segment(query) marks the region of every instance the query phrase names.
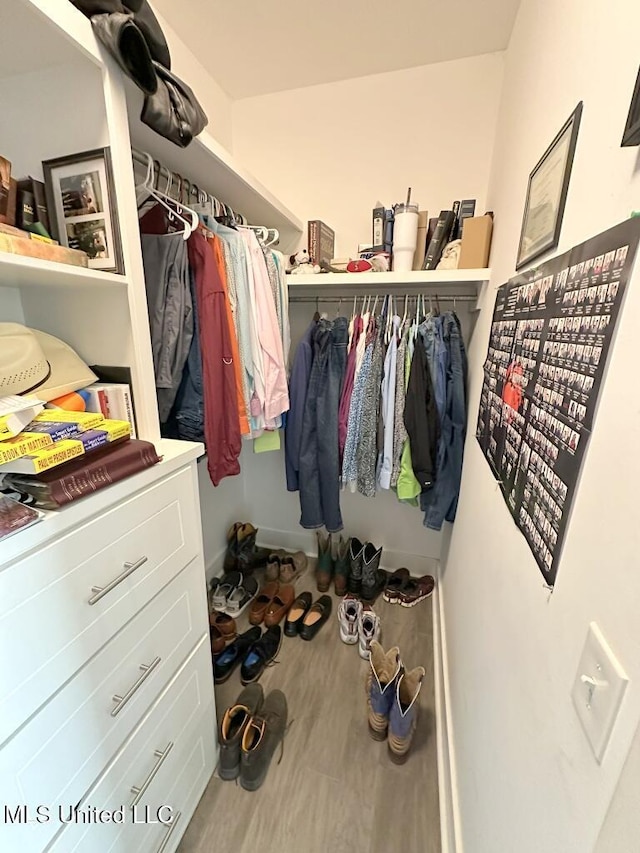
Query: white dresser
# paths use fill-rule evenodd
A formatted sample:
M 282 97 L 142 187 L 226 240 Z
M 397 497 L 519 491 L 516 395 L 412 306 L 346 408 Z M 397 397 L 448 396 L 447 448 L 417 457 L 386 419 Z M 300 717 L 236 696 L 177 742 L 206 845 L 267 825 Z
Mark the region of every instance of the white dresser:
M 202 446 L 164 440 L 157 445 L 164 461 L 152 468 L 81 501 L 0 545 L 0 809 L 0 851 L 39 853 L 44 850 L 137 853 L 171 853 L 176 847 L 217 762 L 216 725 L 196 465 Z

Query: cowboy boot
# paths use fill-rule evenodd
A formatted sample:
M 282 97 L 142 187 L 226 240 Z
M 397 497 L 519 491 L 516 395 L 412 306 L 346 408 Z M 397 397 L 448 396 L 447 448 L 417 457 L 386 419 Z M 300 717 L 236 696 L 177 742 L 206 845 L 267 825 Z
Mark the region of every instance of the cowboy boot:
M 355 595 L 360 595 L 362 586 L 362 568 L 364 549 L 365 546 L 357 538 L 353 537 L 350 541 L 349 546 L 349 573 L 347 583 L 348 591 Z
M 232 525 L 227 534 L 227 550 L 224 558 L 223 571 L 226 573 L 237 570 L 238 548 L 238 532 L 243 526 L 242 522 L 237 522 Z
M 245 523 L 240 528 L 237 535 L 238 540 L 237 551 L 237 569 L 243 574 L 251 574 L 255 569 L 265 565 L 267 562 L 271 553 L 270 549 L 260 547 L 256 546 L 256 540 L 259 530 L 249 523 Z
M 398 647 L 394 647 L 385 653 L 382 647 L 377 641 L 373 640 L 370 646 L 370 667 L 366 683 L 368 707 L 368 724 L 370 736 L 376 740 L 385 740 L 389 724 L 389 717 L 396 694 L 396 685 L 402 669 Z
M 318 554 L 316 568 L 316 578 L 318 591 L 325 593 L 329 590 L 330 585 L 333 574 L 332 537 L 330 533 L 325 536 L 321 531 L 317 531 Z
M 410 672 L 403 672 L 398 679 L 389 716 L 388 746 L 390 757 L 395 764 L 403 764 L 407 759 L 418 720 L 419 708 L 418 698 L 425 673 L 424 667 L 418 667 Z
M 336 558 L 334 565 L 334 587 L 336 595 L 343 597 L 346 594 L 348 582 L 350 565 L 349 552 L 350 540 L 340 536 L 336 551 L 337 551 Z
M 362 576 L 361 597 L 363 601 L 373 602 L 384 589 L 386 585 L 387 576 L 385 572 L 379 568 L 382 552 L 382 546 L 378 549 L 371 543 L 367 543 L 364 548 L 362 559 Z

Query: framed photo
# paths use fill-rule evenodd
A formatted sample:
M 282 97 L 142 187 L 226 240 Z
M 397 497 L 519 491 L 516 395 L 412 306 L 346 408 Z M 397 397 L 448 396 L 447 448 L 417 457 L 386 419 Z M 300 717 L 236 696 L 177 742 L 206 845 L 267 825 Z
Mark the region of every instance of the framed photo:
M 584 102 L 580 102 L 531 173 L 529 179 L 524 213 L 516 266 L 518 270 L 536 258 L 558 245 L 583 105 Z
M 640 145 L 640 69 L 639 69 L 627 119 L 621 143 L 621 147 L 636 146 Z
M 106 147 L 43 162 L 47 201 L 53 235 L 63 246 L 84 251 L 88 255 L 90 268 L 123 274 L 124 270 L 111 164 L 110 149 Z

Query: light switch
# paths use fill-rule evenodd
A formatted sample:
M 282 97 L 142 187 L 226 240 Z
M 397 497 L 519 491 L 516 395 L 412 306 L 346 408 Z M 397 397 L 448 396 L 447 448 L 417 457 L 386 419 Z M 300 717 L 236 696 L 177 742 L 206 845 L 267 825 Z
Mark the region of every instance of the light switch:
M 597 761 L 601 763 L 628 681 L 626 674 L 602 634 L 596 623 L 591 622 L 572 691 L 572 699 L 578 715 Z

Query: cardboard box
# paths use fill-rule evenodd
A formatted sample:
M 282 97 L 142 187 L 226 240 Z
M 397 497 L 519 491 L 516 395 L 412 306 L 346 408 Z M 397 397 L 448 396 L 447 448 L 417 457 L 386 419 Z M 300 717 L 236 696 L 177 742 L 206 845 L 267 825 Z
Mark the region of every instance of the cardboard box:
M 458 269 L 466 269 L 487 268 L 489 260 L 493 223 L 493 218 L 489 215 L 466 218 L 463 223 L 462 242 Z
M 9 226 L 14 226 L 16 221 L 17 191 L 17 181 L 11 177 L 10 181 L 7 206 L 5 214 L 0 213 L 0 223 Z

